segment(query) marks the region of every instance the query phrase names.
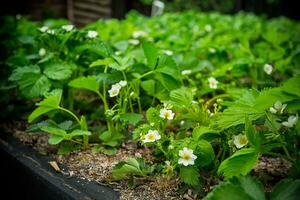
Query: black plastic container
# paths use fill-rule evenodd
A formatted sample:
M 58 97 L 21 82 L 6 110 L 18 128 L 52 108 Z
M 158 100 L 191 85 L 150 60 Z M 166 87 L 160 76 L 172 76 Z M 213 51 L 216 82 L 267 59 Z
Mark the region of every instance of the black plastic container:
M 1 194 L 1 199 L 6 199 L 13 200 L 11 199 L 36 200 L 61 200 L 65 199 L 70 200 L 119 200 L 119 193 L 108 187 L 94 182 L 90 182 L 74 177 L 69 177 L 61 173 L 57 172 L 47 163 L 52 160 L 50 156 L 43 156 L 39 154 L 31 148 L 23 144 L 16 139 L 6 134 L 0 133 L 0 157 L 1 159 L 0 166 Z

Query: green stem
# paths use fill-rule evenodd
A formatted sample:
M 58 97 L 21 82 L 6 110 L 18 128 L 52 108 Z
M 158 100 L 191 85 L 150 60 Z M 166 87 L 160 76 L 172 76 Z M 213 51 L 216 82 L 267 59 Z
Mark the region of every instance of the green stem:
M 79 124 L 80 124 L 80 120 L 79 119 L 74 113 L 69 110 L 62 107 L 59 107 L 57 108 L 65 112 L 66 112 L 72 116 L 78 123 Z
M 230 97 L 230 95 L 228 94 L 219 94 L 221 95 L 217 95 L 212 98 L 206 102 L 206 105 L 207 107 L 217 99 L 219 98 L 223 98 Z
M 147 72 L 143 74 L 139 77 L 138 78 L 138 79 L 142 79 L 144 77 L 149 75 L 153 73 L 155 71 L 150 71 L 148 72 Z
M 283 144 L 282 146 L 283 150 L 288 158 L 288 159 L 293 160 L 287 149 L 285 145 L 284 145 L 285 143 L 282 138 L 281 135 L 277 130 L 275 126 L 272 122 L 267 112 L 266 114 L 267 120 L 269 121 L 271 125 L 273 130 L 279 137 L 277 137 L 279 142 L 279 143 Z

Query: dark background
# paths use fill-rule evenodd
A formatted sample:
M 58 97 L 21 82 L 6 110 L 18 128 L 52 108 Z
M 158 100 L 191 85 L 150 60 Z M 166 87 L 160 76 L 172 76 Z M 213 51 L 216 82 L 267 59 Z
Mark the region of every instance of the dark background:
M 39 20 L 45 18 L 58 18 L 62 17 L 74 20 L 74 10 L 80 10 L 92 15 L 93 14 L 99 18 L 109 18 L 113 17 L 118 18 L 124 18 L 127 12 L 133 9 L 137 10 L 142 13 L 149 15 L 151 10 L 151 0 L 26 0 L 22 1 L 18 0 L 1 0 L 1 9 L 0 11 L 1 15 L 17 15 L 15 14 L 29 15 L 32 19 Z M 217 11 L 225 13 L 235 13 L 242 10 L 252 12 L 269 17 L 276 17 L 282 15 L 286 16 L 292 19 L 300 20 L 300 13 L 297 0 L 220 0 L 222 1 L 214 0 L 163 0 L 166 4 L 166 11 L 180 11 L 193 9 L 201 11 Z M 83 12 L 80 12 L 83 16 L 75 16 L 76 18 L 85 17 Z M 98 5 L 101 10 L 95 8 L 93 5 Z M 86 7 L 83 5 L 90 5 Z M 76 7 L 78 5 L 81 7 Z

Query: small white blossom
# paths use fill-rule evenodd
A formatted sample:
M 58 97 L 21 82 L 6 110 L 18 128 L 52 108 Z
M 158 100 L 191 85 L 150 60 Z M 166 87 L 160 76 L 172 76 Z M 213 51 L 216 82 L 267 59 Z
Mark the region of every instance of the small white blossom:
M 42 57 L 46 54 L 46 50 L 43 48 L 39 49 L 39 52 L 38 52 L 41 57 Z
M 133 91 L 128 95 L 131 97 L 135 94 Z
M 116 55 L 118 56 L 122 54 L 122 52 L 120 51 L 116 51 L 115 54 Z
M 150 122 L 150 126 L 154 126 L 156 124 L 152 122 L 151 124 Z
M 98 36 L 98 33 L 97 32 L 93 30 L 89 30 L 87 34 L 87 37 L 90 38 L 94 38 Z
M 148 36 L 148 33 L 144 31 L 134 31 L 132 35 L 133 38 L 146 37 Z
M 295 125 L 297 124 L 298 120 L 298 115 L 291 115 L 293 116 L 289 116 L 288 121 L 282 122 L 282 126 L 283 125 L 287 127 L 291 128 Z
M 194 165 L 194 162 L 197 158 L 197 156 L 193 154 L 193 150 L 189 149 L 185 147 L 183 149 L 179 151 L 179 155 L 180 157 L 178 161 L 178 163 L 183 165 L 186 166 L 190 165 Z
M 283 104 L 279 101 L 276 101 L 274 105 L 274 107 L 270 107 L 270 109 L 269 109 L 271 113 L 276 114 L 277 112 L 281 114 L 282 114 L 287 105 L 288 104 Z
M 209 50 L 208 48 L 209 52 L 213 54 L 216 53 L 216 49 L 214 48 L 209 48 Z
M 55 30 L 47 30 L 47 33 L 53 35 L 55 34 Z
M 204 28 L 206 32 L 211 32 L 212 30 L 212 26 L 209 24 L 207 24 L 207 26 L 206 24 Z
M 263 68 L 266 74 L 270 75 L 271 74 L 273 70 L 273 66 L 269 64 L 265 64 Z
M 63 29 L 68 32 L 70 32 L 72 29 L 73 31 L 74 25 L 63 25 L 62 28 Z
M 174 54 L 173 51 L 169 50 L 163 50 L 163 53 L 169 56 L 172 56 Z
M 139 40 L 134 39 L 130 39 L 129 38 L 128 43 L 134 45 L 138 45 L 140 43 Z
M 157 130 L 149 130 L 147 134 L 144 136 L 144 140 L 143 141 L 144 143 L 153 142 L 158 140 L 162 138 L 161 137 Z
M 209 86 L 211 89 L 217 89 L 218 85 L 217 87 L 218 82 L 214 77 L 210 77 L 208 78 Z
M 113 85 L 112 85 L 111 89 L 108 91 L 110 96 L 110 97 L 114 97 L 118 95 L 121 88 L 121 87 L 118 83 Z
M 172 120 L 174 117 L 175 115 L 176 114 L 171 111 L 173 110 L 165 109 L 166 108 L 160 110 L 160 117 L 164 119 Z
M 39 27 L 39 31 L 44 32 L 48 31 L 49 27 L 48 26 L 44 26 L 40 28 Z
M 246 136 L 241 134 L 234 136 L 234 140 L 233 142 L 235 146 L 239 149 L 243 147 L 248 144 L 248 140 Z
M 193 72 L 190 70 L 184 70 L 180 73 L 183 75 L 189 75 Z
M 180 120 L 180 124 L 182 127 L 185 123 L 185 121 L 183 119 L 181 122 Z
M 127 81 L 126 80 L 122 80 L 118 83 L 121 87 L 125 87 L 127 85 Z

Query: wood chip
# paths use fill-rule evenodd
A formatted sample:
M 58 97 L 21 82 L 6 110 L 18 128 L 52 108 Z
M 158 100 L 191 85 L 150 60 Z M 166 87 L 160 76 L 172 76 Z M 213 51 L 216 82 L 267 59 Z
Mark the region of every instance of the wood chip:
M 56 161 L 50 161 L 49 163 L 52 168 L 57 172 L 61 172 L 61 170 L 58 165 Z

